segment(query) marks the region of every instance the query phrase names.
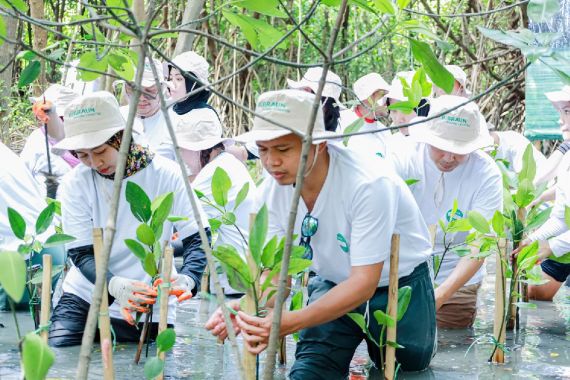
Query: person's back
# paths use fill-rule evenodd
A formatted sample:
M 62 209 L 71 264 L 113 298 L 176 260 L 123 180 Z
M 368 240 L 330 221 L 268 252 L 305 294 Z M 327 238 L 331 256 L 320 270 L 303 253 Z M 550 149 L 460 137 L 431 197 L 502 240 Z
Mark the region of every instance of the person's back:
M 522 170 L 523 162 L 523 155 L 529 144 L 531 144 L 533 152 L 533 156 L 536 163 L 537 168 L 540 168 L 544 163 L 546 159 L 542 153 L 537 149 L 532 144 L 528 139 L 521 134 L 515 131 L 499 131 L 495 132 L 491 132 L 491 136 L 495 134 L 498 136 L 497 153 L 494 159 L 502 159 L 508 161 L 510 164 L 509 169 L 517 174 Z
M 33 226 L 37 217 L 46 205 L 43 199 L 42 192 L 23 161 L 12 151 L 0 141 L 0 162 L 4 163 L 0 168 L 0 246 L 4 249 L 16 249 L 20 242 L 14 235 L 10 226 L 7 213 L 7 208 L 11 207 L 21 214 L 26 222 L 27 226 Z

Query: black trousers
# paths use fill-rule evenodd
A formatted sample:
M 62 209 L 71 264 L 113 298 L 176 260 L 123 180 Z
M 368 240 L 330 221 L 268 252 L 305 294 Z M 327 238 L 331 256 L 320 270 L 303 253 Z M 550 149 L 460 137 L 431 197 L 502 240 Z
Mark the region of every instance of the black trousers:
M 80 345 L 82 340 L 90 304 L 76 295 L 64 292 L 61 298 L 53 313 L 49 332 L 48 343 L 51 346 L 59 347 Z M 139 323 L 138 328 L 129 324 L 122 319 L 111 318 L 111 327 L 115 334 L 116 341 L 122 343 L 139 341 L 143 323 Z M 158 331 L 158 323 L 152 323 L 149 330 L 150 338 L 152 341 L 156 338 Z M 99 341 L 99 332 L 97 328 L 95 341 Z M 170 324 L 169 327 L 174 327 Z

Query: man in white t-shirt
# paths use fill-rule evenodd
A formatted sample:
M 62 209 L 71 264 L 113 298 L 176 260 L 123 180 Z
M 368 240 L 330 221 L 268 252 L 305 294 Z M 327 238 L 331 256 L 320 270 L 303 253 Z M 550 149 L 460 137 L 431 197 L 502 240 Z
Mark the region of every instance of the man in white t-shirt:
M 158 154 L 171 160 L 175 160 L 174 148 L 169 134 L 164 116 L 160 106 L 159 91 L 164 91 L 164 77 L 161 64 L 158 60 L 146 58 L 143 75 L 141 83 L 142 89 L 140 96 L 133 128 L 138 133 L 133 135 L 136 142 L 151 149 Z M 159 78 L 161 82 L 161 88 L 157 88 L 152 70 L 151 63 L 155 66 Z M 134 91 L 128 84 L 125 84 L 125 92 L 130 104 Z M 129 105 L 121 107 L 121 112 L 125 120 L 127 120 L 129 111 Z
M 533 152 L 533 157 L 536 163 L 537 169 L 540 173 L 540 168 L 545 164 L 546 159 L 542 153 L 525 137 L 521 134 L 515 131 L 496 131 L 491 128 L 490 133 L 496 147 L 496 154 L 494 158 L 507 161 L 508 165 L 507 168 L 510 173 L 518 173 L 522 170 L 523 162 L 523 155 L 529 144 L 531 145 Z
M 382 77 L 379 73 L 369 73 L 356 81 L 353 85 L 354 92 L 359 102 L 353 109 L 356 116 L 362 120 L 363 124 L 357 131 L 362 132 L 375 130 L 386 127 L 377 119 L 381 116 L 386 115 L 387 108 L 379 103 L 389 90 L 390 86 Z M 386 156 L 386 138 L 392 133 L 388 130 L 382 132 L 351 136 L 348 140 L 347 147 L 354 150 L 357 150 L 373 158 Z
M 454 219 L 467 217 L 468 211 L 477 211 L 489 220 L 497 210 L 502 211 L 503 192 L 501 174 L 495 162 L 480 149 L 492 144 L 492 139 L 488 133 L 476 103 L 469 103 L 435 119 L 410 127 L 410 137 L 415 143 L 412 149 L 395 151 L 391 158 L 394 166 L 403 179 L 417 181 L 411 189 L 427 225 L 438 225 L 439 220 L 448 223 Z M 433 254 L 442 258 L 440 265 L 435 270 L 435 289 L 438 326 L 445 327 L 464 328 L 472 325 L 476 315 L 477 294 L 483 277 L 483 260 L 471 259 L 472 255 L 476 254 L 476 248 L 470 254 L 461 258 L 448 248 L 464 242 L 467 233 L 452 233 L 445 236 L 438 227 Z M 446 95 L 432 100 L 430 116 L 439 114 L 456 107 L 466 100 L 461 97 Z M 456 199 L 458 207 L 455 215 L 451 215 Z
M 356 324 L 346 314 L 351 311 L 366 315 L 386 308 L 391 236 L 400 234 L 399 285 L 412 287 L 412 297 L 408 311 L 398 323 L 398 342 L 406 348 L 396 350 L 396 357 L 404 370 L 421 370 L 427 368 L 432 357 L 435 338 L 435 315 L 433 291 L 427 263 L 431 249 L 427 228 L 407 186 L 382 159 L 371 163 L 366 160 L 356 160 L 349 150 L 319 141 L 313 143 L 308 157 L 294 231 L 301 239 L 300 244 L 305 247 L 305 255 L 313 260 L 311 270 L 316 274 L 309 282 L 309 305 L 299 311 L 283 311 L 280 333 L 281 337 L 300 330 L 295 362 L 290 374 L 290 379 L 328 378 L 346 378 L 354 351 L 364 338 L 369 344 L 371 357 L 377 364 L 380 352 Z M 265 203 L 269 211 L 268 237 L 285 236 L 302 146 L 301 134 L 305 133 L 315 98 L 312 94 L 294 90 L 284 90 L 264 93 L 258 99 L 256 113 L 294 129 L 294 134 L 256 116 L 252 131 L 240 136 L 241 140 L 256 141 L 264 167 L 270 174 L 259 190 L 259 203 Z M 274 311 L 270 310 L 265 318 L 249 316 L 241 311 L 235 320 L 249 350 L 256 353 L 266 348 Z M 227 336 L 219 309 L 206 324 L 206 328 L 222 338 Z M 322 138 L 332 133 L 325 131 L 322 114 L 319 108 L 312 138 Z M 379 337 L 380 329 L 374 318 L 369 318 L 369 327 L 374 337 Z M 230 305 L 239 310 L 239 302 Z

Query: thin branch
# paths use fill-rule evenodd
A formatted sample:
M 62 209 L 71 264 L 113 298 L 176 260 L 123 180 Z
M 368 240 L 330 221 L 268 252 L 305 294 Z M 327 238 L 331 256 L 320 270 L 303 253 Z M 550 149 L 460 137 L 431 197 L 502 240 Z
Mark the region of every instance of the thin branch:
M 525 0 L 515 3 L 499 8 L 487 11 L 478 12 L 472 13 L 468 13 L 452 14 L 444 15 L 436 13 L 426 12 L 417 11 L 412 9 L 406 8 L 403 10 L 409 13 L 425 16 L 433 18 L 452 18 L 475 17 L 480 17 L 509 10 L 516 7 L 522 6 L 529 3 L 531 0 Z

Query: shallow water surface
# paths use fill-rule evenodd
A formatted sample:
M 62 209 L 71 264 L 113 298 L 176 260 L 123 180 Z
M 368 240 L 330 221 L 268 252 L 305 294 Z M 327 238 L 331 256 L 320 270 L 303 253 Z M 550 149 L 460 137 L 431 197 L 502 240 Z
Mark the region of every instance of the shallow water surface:
M 429 369 L 420 373 L 400 373 L 398 379 L 570 379 L 570 288 L 564 286 L 558 293 L 554 302 L 537 302 L 536 310 L 521 310 L 522 329 L 516 334 L 507 334 L 507 345 L 512 351 L 506 354 L 507 363 L 503 365 L 492 365 L 487 362 L 492 349 L 491 344 L 485 344 L 485 336 L 492 333 L 493 323 L 494 274 L 489 272 L 480 293 L 480 306 L 475 327 L 470 330 L 439 330 L 438 351 Z M 235 379 L 239 376 L 230 344 L 221 345 L 202 327 L 208 316 L 216 306 L 206 300 L 192 299 L 179 308 L 176 327 L 177 343 L 166 359 L 166 379 Z M 14 322 L 11 314 L 0 312 L 0 379 L 19 379 L 19 360 Z M 143 379 L 144 351 L 140 366 L 132 363 L 137 346 L 120 344 L 114 354 L 116 379 Z M 56 362 L 48 374 L 50 379 L 74 379 L 79 352 L 79 347 L 55 348 Z M 288 336 L 287 347 L 287 365 L 276 369 L 276 379 L 285 379 L 288 369 L 294 360 L 294 341 Z M 102 379 L 102 366 L 100 352 L 97 348 L 92 355 L 89 378 Z M 20 329 L 24 332 L 33 331 L 33 324 L 27 312 L 19 312 Z M 366 347 L 362 344 L 355 355 L 360 358 L 367 358 Z M 150 345 L 149 355 L 155 355 L 155 345 Z M 373 370 L 369 378 L 380 378 Z M 264 355 L 259 359 L 263 363 Z

